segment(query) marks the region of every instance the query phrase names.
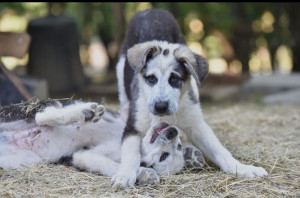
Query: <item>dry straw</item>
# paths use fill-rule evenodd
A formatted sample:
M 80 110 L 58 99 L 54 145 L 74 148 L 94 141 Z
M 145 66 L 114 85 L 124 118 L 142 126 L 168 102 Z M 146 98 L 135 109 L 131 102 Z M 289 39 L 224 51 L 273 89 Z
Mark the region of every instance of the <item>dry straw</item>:
M 235 175 L 228 175 L 221 172 L 215 166 L 207 164 L 203 170 L 185 170 L 175 175 L 161 176 L 161 181 L 158 185 L 152 186 L 136 186 L 135 188 L 120 190 L 111 188 L 110 183 L 110 178 L 95 173 L 81 172 L 71 167 L 61 165 L 45 164 L 34 165 L 20 170 L 0 170 L 0 197 L 98 197 L 179 197 L 300 197 L 300 108 L 296 106 L 276 105 L 278 106 L 264 106 L 256 104 L 243 103 L 245 104 L 240 104 L 216 106 L 204 108 L 204 114 L 207 121 L 212 127 L 219 138 L 222 142 L 233 154 L 236 158 L 245 163 L 264 167 L 271 174 L 266 178 L 240 178 Z

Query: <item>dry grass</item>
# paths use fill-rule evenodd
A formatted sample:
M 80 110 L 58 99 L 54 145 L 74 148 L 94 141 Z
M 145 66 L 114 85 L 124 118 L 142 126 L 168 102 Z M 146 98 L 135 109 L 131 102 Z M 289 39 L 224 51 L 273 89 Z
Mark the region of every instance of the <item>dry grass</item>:
M 211 166 L 206 166 L 203 170 L 193 171 L 186 170 L 176 175 L 172 175 L 161 177 L 161 181 L 159 185 L 120 190 L 112 189 L 110 185 L 110 179 L 101 175 L 78 171 L 72 167 L 44 164 L 35 165 L 23 170 L 12 170 L 8 171 L 0 170 L 0 197 L 300 197 L 300 107 L 296 106 L 286 106 L 281 105 L 271 106 L 264 106 L 246 103 L 224 106 L 209 106 L 209 108 L 204 107 L 204 114 L 208 123 L 210 124 L 221 141 L 233 154 L 236 158 L 245 163 L 264 167 L 269 173 L 268 178 L 239 178 L 234 175 L 228 175 Z

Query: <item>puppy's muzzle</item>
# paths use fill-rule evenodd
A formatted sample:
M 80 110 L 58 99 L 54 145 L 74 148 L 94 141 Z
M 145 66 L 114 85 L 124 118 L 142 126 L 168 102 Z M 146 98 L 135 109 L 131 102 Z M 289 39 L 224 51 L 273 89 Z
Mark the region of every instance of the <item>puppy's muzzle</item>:
M 168 101 L 159 101 L 161 102 L 156 102 L 154 108 L 155 106 L 155 112 L 159 115 L 163 115 L 167 113 L 168 113 L 169 104 Z
M 166 136 L 168 140 L 172 140 L 173 139 L 178 135 L 178 132 L 176 128 L 171 127 L 165 132 L 167 133 Z

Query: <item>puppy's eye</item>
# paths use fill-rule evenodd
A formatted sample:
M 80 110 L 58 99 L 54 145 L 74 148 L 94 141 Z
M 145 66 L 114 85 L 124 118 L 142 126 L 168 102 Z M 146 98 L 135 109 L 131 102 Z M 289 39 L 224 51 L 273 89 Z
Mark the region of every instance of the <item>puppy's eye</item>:
M 153 75 L 148 75 L 150 76 L 146 76 L 144 77 L 147 83 L 150 83 L 148 84 L 152 85 L 156 84 L 157 80 L 157 78 Z
M 177 88 L 180 87 L 182 79 L 178 76 L 174 74 L 171 74 L 170 78 L 169 79 L 169 84 L 172 86 Z
M 165 160 L 166 160 L 166 159 L 169 155 L 169 153 L 165 152 L 161 155 L 159 162 L 161 162 Z
M 176 83 L 181 79 L 179 77 L 175 76 L 171 76 L 170 79 L 170 83 Z

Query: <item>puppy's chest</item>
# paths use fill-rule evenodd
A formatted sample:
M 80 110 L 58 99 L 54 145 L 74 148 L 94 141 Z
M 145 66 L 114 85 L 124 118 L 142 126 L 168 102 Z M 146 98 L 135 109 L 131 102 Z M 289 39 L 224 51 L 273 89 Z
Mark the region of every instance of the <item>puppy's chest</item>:
M 148 129 L 159 122 L 166 122 L 171 125 L 176 126 L 183 130 L 189 130 L 192 126 L 201 121 L 202 115 L 200 108 L 196 105 L 192 105 L 187 107 L 186 106 L 185 107 L 175 114 L 171 116 L 162 116 L 164 117 L 156 116 L 152 115 L 149 111 L 140 111 L 140 112 L 136 114 L 136 118 L 135 127 L 138 131 L 144 135 L 145 135 Z
M 175 115 L 171 116 L 167 116 L 161 117 L 152 115 L 149 111 L 145 111 L 145 112 L 142 113 L 142 112 L 136 114 L 136 118 L 135 127 L 138 131 L 144 135 L 145 135 L 148 129 L 159 122 L 166 122 L 171 125 L 180 126 L 185 124 L 182 123 L 186 123 L 184 117 L 179 116 Z
M 152 122 L 150 121 L 152 121 L 151 117 L 152 117 L 149 112 L 141 113 L 142 112 L 138 113 L 137 112 L 136 117 L 135 128 L 141 133 L 144 135 L 145 135 L 147 131 L 150 127 Z

